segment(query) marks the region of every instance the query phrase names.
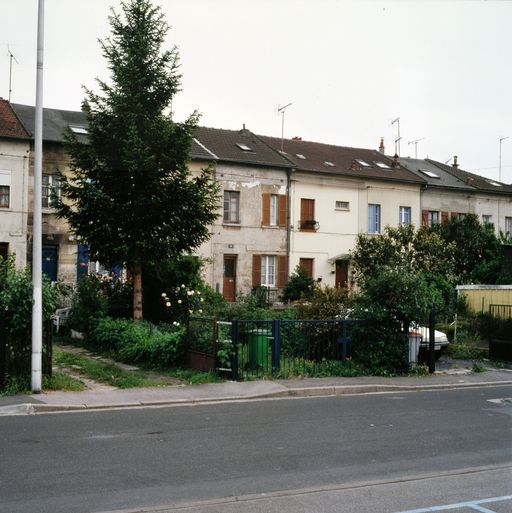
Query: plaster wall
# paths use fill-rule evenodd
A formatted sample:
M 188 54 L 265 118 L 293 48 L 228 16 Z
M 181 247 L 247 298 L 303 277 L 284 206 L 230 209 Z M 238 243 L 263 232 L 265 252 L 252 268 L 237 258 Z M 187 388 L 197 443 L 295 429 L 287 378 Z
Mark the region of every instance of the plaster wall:
M 254 254 L 267 255 L 286 255 L 286 227 L 271 227 L 262 225 L 262 193 L 287 195 L 287 178 L 285 170 L 239 164 L 217 163 L 215 175 L 220 187 L 218 219 L 211 227 L 211 239 L 198 249 L 197 254 L 206 260 L 204 275 L 206 281 L 213 289 L 223 292 L 224 255 L 236 255 L 237 262 L 236 279 L 236 289 L 238 294 L 247 294 L 252 288 L 252 258 Z M 240 223 L 223 223 L 223 191 L 238 191 L 240 195 Z M 194 161 L 189 167 L 194 172 L 205 165 Z
M 10 178 L 10 193 L 9 208 L 0 208 L 0 242 L 8 243 L 9 252 L 15 254 L 15 265 L 20 268 L 25 266 L 27 261 L 27 230 L 26 226 L 28 213 L 28 197 L 27 193 L 28 185 L 29 153 L 29 142 L 4 139 L 0 143 L 0 170 L 9 172 Z

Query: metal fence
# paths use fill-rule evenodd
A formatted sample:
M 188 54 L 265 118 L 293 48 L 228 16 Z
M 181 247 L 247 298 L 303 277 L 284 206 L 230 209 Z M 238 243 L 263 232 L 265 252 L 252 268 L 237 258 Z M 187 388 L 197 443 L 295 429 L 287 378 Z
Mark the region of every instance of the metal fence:
M 320 374 L 323 368 L 327 374 L 332 371 L 332 365 L 343 364 L 352 356 L 352 345 L 355 340 L 360 345 L 367 334 L 359 328 L 367 326 L 370 322 L 357 320 L 243 320 L 219 321 L 213 318 L 191 318 L 187 329 L 187 351 L 189 364 L 194 368 L 201 370 L 219 369 L 235 380 L 254 376 L 259 377 L 266 375 L 281 376 L 285 377 L 291 374 Z M 205 361 L 209 362 L 208 367 L 202 365 Z
M 0 327 L 0 390 L 5 386 L 9 377 L 16 377 L 29 376 L 31 371 L 31 360 L 32 348 L 31 333 L 29 329 L 26 332 L 13 334 Z M 43 323 L 43 342 L 42 371 L 44 375 L 52 377 L 52 369 L 53 337 L 51 320 Z
M 489 313 L 491 317 L 495 318 L 504 319 L 508 319 L 512 318 L 512 305 L 506 304 L 489 304 Z

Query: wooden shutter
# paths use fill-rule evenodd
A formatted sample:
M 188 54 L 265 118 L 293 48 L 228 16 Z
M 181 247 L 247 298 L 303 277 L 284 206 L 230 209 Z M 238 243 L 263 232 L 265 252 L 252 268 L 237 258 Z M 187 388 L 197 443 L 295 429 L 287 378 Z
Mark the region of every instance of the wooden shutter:
M 429 211 L 427 210 L 422 210 L 422 226 L 428 226 L 429 222 L 428 215 L 429 217 Z
M 285 285 L 287 280 L 287 257 L 285 256 L 278 256 L 278 285 L 277 283 L 278 288 L 284 288 Z
M 306 270 L 309 277 L 313 278 L 313 259 L 309 258 L 300 258 L 299 261 L 299 265 L 305 269 Z
M 449 213 L 446 211 L 442 211 L 441 214 L 441 222 L 447 222 L 449 217 Z
M 287 223 L 287 196 L 285 195 L 279 195 L 278 200 L 278 225 L 281 227 L 286 227 Z
M 253 257 L 252 279 L 252 287 L 256 287 L 261 285 L 261 255 L 258 255 L 254 254 Z
M 266 226 L 270 225 L 270 194 L 268 193 L 263 193 L 262 196 L 262 225 L 266 225 Z
M 301 199 L 301 216 L 300 220 L 301 224 L 301 230 L 314 230 L 314 225 L 308 224 L 305 222 L 314 220 L 314 199 Z

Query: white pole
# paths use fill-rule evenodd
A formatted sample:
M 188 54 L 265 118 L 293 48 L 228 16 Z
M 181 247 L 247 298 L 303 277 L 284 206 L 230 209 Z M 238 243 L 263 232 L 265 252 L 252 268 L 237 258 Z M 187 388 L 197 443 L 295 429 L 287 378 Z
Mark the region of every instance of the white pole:
M 38 0 L 37 60 L 36 83 L 36 97 L 34 143 L 35 160 L 34 175 L 33 239 L 32 268 L 33 298 L 32 325 L 32 365 L 31 382 L 32 392 L 37 393 L 41 392 L 42 374 L 42 212 L 42 201 L 41 197 L 42 181 L 42 154 L 43 122 L 43 64 L 44 42 L 44 0 Z

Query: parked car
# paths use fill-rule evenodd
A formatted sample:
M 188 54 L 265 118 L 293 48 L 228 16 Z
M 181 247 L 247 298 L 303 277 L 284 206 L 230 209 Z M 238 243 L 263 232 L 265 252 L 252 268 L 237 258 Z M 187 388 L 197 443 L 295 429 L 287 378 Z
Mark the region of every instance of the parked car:
M 445 351 L 448 346 L 449 342 L 447 335 L 443 332 L 435 330 L 435 346 L 436 358 L 440 357 L 443 351 Z M 429 327 L 421 326 L 413 330 L 421 334 L 421 339 L 419 348 L 421 353 L 425 354 L 429 349 Z

